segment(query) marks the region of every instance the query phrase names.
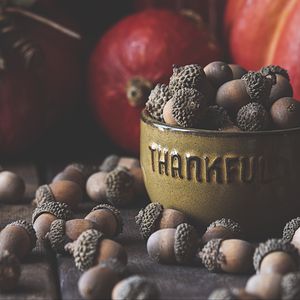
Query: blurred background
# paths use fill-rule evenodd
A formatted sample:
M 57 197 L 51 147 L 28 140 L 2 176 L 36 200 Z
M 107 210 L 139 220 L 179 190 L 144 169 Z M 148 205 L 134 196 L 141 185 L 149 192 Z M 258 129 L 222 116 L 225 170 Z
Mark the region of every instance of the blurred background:
M 112 152 L 138 156 L 139 114 L 143 107 L 150 88 L 159 82 L 166 82 L 172 71 L 172 64 L 198 63 L 204 66 L 215 59 L 239 63 L 245 68 L 255 70 L 266 64 L 279 64 L 288 69 L 297 96 L 300 77 L 299 63 L 300 37 L 297 29 L 300 22 L 300 1 L 242 0 L 113 0 L 108 1 L 90 0 L 9 0 L 0 2 L 0 151 L 2 160 L 67 161 L 98 159 Z M 138 94 L 143 93 L 143 101 L 135 101 Z M 130 95 L 134 97 L 134 101 L 129 101 Z

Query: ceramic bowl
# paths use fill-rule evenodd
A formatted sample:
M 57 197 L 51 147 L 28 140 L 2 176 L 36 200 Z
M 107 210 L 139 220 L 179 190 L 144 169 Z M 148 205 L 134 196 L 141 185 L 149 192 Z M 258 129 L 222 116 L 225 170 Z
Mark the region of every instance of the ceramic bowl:
M 161 202 L 165 207 L 177 209 L 184 212 L 197 221 L 206 225 L 219 218 L 231 218 L 240 222 L 247 236 L 253 238 L 276 236 L 280 236 L 285 222 L 300 215 L 300 128 L 255 132 L 228 132 L 193 129 L 185 129 L 160 123 L 150 118 L 144 111 L 141 116 L 141 163 L 147 191 L 152 202 Z

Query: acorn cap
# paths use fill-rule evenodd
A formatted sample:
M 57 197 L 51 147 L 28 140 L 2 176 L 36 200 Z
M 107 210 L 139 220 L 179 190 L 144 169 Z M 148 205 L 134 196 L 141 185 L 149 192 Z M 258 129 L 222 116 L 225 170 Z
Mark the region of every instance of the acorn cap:
M 246 90 L 251 100 L 251 102 L 255 102 L 262 103 L 265 99 L 269 97 L 270 92 L 272 85 L 274 82 L 274 80 L 267 77 L 263 75 L 259 72 L 250 71 L 241 77 L 246 87 Z
M 182 88 L 174 93 L 172 100 L 172 115 L 178 125 L 185 128 L 189 127 L 189 128 L 197 126 L 199 123 L 206 110 L 206 99 L 204 95 L 195 89 L 189 88 Z
M 170 100 L 172 96 L 167 85 L 163 84 L 157 84 L 150 94 L 147 102 L 146 103 L 146 109 L 150 116 L 154 119 L 161 122 L 164 122 L 163 115 L 163 109 L 166 103 Z
M 20 263 L 18 259 L 14 254 L 10 254 L 7 250 L 4 250 L 0 255 L 0 290 L 10 290 L 14 289 L 17 282 L 20 276 L 21 272 L 21 267 Z
M 265 76 L 272 75 L 272 74 L 276 74 L 280 75 L 284 77 L 289 81 L 290 81 L 289 75 L 287 70 L 277 65 L 269 65 L 264 67 L 263 66 L 260 70 L 260 73 Z
M 237 298 L 237 296 L 233 293 L 231 289 L 225 288 L 220 288 L 215 290 L 209 295 L 208 300 L 236 300 Z
M 223 218 L 218 220 L 217 220 L 211 223 L 207 228 L 207 230 L 208 230 L 215 227 L 223 227 L 233 232 L 240 233 L 242 231 L 240 226 L 239 223 L 236 222 L 230 219 Z
M 55 198 L 49 185 L 46 184 L 41 186 L 37 189 L 35 196 L 35 199 L 38 204 L 41 204 L 47 202 L 55 201 Z
M 191 260 L 196 251 L 197 245 L 197 235 L 196 231 L 194 227 L 186 223 L 181 223 L 183 224 L 178 225 L 176 229 L 175 235 L 174 250 L 176 261 L 180 263 L 185 263 Z
M 292 241 L 294 235 L 297 230 L 300 226 L 300 217 L 296 217 L 298 218 L 295 218 L 286 223 L 286 224 L 283 230 L 283 240 Z
M 141 300 L 145 300 L 158 299 L 159 295 L 159 291 L 155 283 L 144 277 L 137 275 L 133 275 L 121 281 L 122 286 L 123 287 L 118 289 L 118 293 L 116 294 L 114 298 L 122 300 L 134 300 L 138 299 Z
M 60 219 L 67 220 L 71 219 L 73 214 L 71 210 L 69 208 L 67 204 L 58 202 L 45 202 L 43 203 L 38 205 L 38 207 L 33 211 L 32 218 L 32 223 L 34 223 L 37 218 L 42 214 L 45 213 L 49 213 L 53 215 L 57 218 Z
M 205 128 L 215 130 L 221 129 L 229 126 L 233 124 L 225 108 L 221 106 L 215 105 L 208 107 L 202 123 Z
M 254 102 L 253 102 L 244 106 L 238 111 L 237 118 L 237 123 L 238 127 L 244 131 L 256 131 L 263 130 L 267 129 L 270 123 L 270 118 L 269 114 L 264 107 L 264 106 L 258 103 Z
M 46 235 L 46 237 L 50 243 L 52 249 L 58 253 L 64 253 L 64 246 L 68 241 L 68 240 L 65 234 L 65 220 L 61 219 L 56 219 L 58 220 L 55 220 L 51 223 L 49 232 Z
M 295 300 L 300 299 L 300 272 L 292 272 L 294 273 L 289 273 L 283 276 L 281 283 L 281 299 L 284 300 Z
M 155 228 L 157 221 L 160 217 L 162 213 L 164 208 L 163 207 L 160 203 L 156 202 L 155 203 L 151 203 L 146 206 L 145 208 L 140 210 L 138 214 L 135 218 L 136 223 L 139 227 L 139 230 L 142 236 L 145 240 L 149 238 L 151 234 L 155 231 Z
M 69 243 L 65 246 L 65 250 L 73 254 L 76 267 L 83 272 L 93 266 L 97 250 L 97 247 L 99 243 L 104 236 L 100 231 L 93 229 L 88 229 L 81 234 L 75 242 Z
M 100 204 L 96 206 L 90 211 L 94 211 L 98 210 L 105 209 L 109 210 L 114 216 L 117 222 L 117 231 L 116 235 L 120 234 L 122 232 L 123 228 L 123 219 L 122 219 L 120 210 L 119 210 L 113 206 L 112 206 L 108 204 Z
M 258 272 L 260 268 L 260 265 L 264 257 L 270 253 L 278 251 L 285 252 L 291 255 L 291 256 L 298 265 L 299 262 L 298 251 L 296 247 L 294 245 L 287 241 L 280 239 L 270 239 L 265 242 L 259 244 L 254 253 L 253 260 L 253 264 L 256 271 Z
M 28 222 L 25 220 L 18 220 L 16 221 L 11 223 L 6 226 L 19 226 L 25 229 L 29 236 L 31 240 L 32 246 L 34 248 L 36 244 L 36 240 L 37 240 L 36 234 L 32 224 Z
M 109 172 L 116 168 L 120 159 L 120 157 L 116 155 L 111 155 L 107 157 L 106 157 L 98 169 L 102 172 Z
M 223 256 L 219 254 L 219 249 L 223 240 L 224 239 L 212 239 L 205 245 L 199 254 L 201 260 L 204 266 L 210 271 L 216 272 L 221 270 L 221 263 L 223 259 Z
M 198 90 L 199 90 L 204 79 L 205 80 L 206 80 L 206 76 L 204 71 L 202 67 L 196 64 L 189 64 L 191 65 L 187 65 L 179 67 L 175 65 L 173 65 L 173 73 L 170 79 L 169 86 L 171 92 L 174 93 L 180 89 L 185 88 L 192 88 Z
M 127 168 L 119 166 L 112 171 L 107 174 L 106 179 L 106 195 L 107 201 L 116 206 L 120 205 L 123 201 L 126 202 L 132 198 L 133 194 L 133 189 L 134 179 Z

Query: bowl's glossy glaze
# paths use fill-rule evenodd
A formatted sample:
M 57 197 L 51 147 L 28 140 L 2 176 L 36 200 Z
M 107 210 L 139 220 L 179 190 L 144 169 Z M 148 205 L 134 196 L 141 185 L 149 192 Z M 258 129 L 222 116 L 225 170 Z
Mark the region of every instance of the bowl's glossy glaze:
M 280 235 L 286 221 L 293 217 L 300 216 L 300 128 L 259 132 L 223 132 L 193 129 L 183 129 L 156 122 L 143 112 L 141 119 L 141 162 L 147 191 L 152 202 L 160 202 L 166 207 L 179 209 L 206 225 L 219 218 L 228 217 L 240 222 L 248 236 L 254 238 L 269 236 Z

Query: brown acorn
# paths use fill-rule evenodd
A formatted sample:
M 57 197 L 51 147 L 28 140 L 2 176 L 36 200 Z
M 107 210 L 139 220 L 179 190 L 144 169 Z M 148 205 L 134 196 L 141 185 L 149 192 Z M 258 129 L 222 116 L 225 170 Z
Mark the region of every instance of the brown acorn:
M 79 185 L 74 182 L 67 180 L 63 180 L 61 181 L 57 181 L 52 183 L 48 185 L 42 185 L 37 189 L 34 202 L 38 205 L 42 203 L 47 202 L 55 201 L 67 204 L 72 210 L 77 208 L 78 204 L 82 201 L 83 193 Z
M 255 295 L 260 298 L 263 299 L 269 300 L 276 299 L 281 299 L 281 287 L 282 275 L 277 273 L 272 273 L 268 274 L 262 273 L 264 274 L 257 274 L 252 276 L 247 282 L 245 289 L 248 293 Z
M 160 229 L 169 228 L 175 228 L 179 225 L 188 221 L 187 217 L 181 212 L 177 210 L 173 209 L 164 208 L 160 203 L 156 202 L 148 204 L 145 208 L 140 210 L 138 214 L 135 218 L 136 223 L 139 227 L 140 233 L 144 239 L 148 239 L 151 234 L 156 231 Z
M 32 218 L 32 222 L 34 230 L 35 228 L 36 235 L 38 239 L 42 239 L 45 238 L 46 234 L 49 232 L 51 224 L 54 220 L 59 219 L 67 220 L 72 218 L 72 213 L 69 209 L 67 205 L 68 204 L 57 202 L 45 202 L 41 204 L 33 211 Z
M 283 239 L 290 242 L 300 251 L 300 229 L 299 231 L 300 225 L 300 216 L 289 221 L 285 226 L 283 232 Z
M 99 168 L 99 171 L 108 173 L 109 172 L 113 170 L 117 167 L 119 166 L 124 167 L 130 170 L 133 168 L 140 168 L 140 163 L 138 159 L 129 157 L 122 157 L 115 155 L 111 155 L 107 157 L 106 157 L 102 163 Z
M 111 295 L 113 288 L 122 277 L 122 273 L 124 272 L 124 266 L 117 261 L 113 260 L 109 260 L 101 263 L 89 269 L 82 274 L 78 282 L 78 287 L 80 294 L 83 298 L 87 300 L 104 299 L 111 299 Z
M 82 219 L 74 219 L 66 221 L 61 219 L 55 219 L 51 224 L 49 232 L 45 235 L 50 244 L 53 250 L 59 253 L 64 253 L 64 248 L 67 243 L 74 241 L 85 231 L 89 229 L 98 229 L 98 225 L 90 220 Z
M 12 172 L 8 171 L 1 171 L 0 174 L 0 202 L 9 204 L 10 203 L 15 203 L 24 201 L 25 184 L 22 178 L 16 174 Z
M 10 291 L 15 289 L 19 280 L 21 272 L 21 267 L 20 263 L 18 259 L 14 254 L 11 254 L 6 250 L 0 253 L 0 290 L 3 291 Z
M 275 273 L 284 274 L 298 270 L 299 266 L 299 261 L 298 252 L 296 248 L 290 242 L 280 239 L 270 239 L 265 242 L 259 244 L 255 251 L 253 258 L 253 263 L 256 271 L 262 273 Z
M 248 71 L 239 65 L 235 64 L 229 64 L 230 69 L 231 68 L 233 76 L 233 80 L 237 79 L 241 79 L 243 75 L 245 75 L 247 72 Z
M 122 280 L 115 285 L 112 292 L 112 300 L 134 300 L 138 299 L 143 300 L 150 300 L 159 298 L 159 292 L 158 288 L 155 283 L 148 279 L 144 277 L 138 275 L 134 275 Z
M 97 224 L 97 229 L 103 233 L 106 237 L 112 237 L 116 236 L 120 233 L 122 232 L 123 222 L 120 211 L 114 207 L 110 205 L 106 204 L 100 204 L 96 206 L 92 209 L 92 210 L 84 219 L 89 220 Z
M 97 230 L 93 229 L 88 229 L 81 234 L 75 242 L 69 243 L 65 246 L 65 250 L 70 253 L 74 256 L 75 264 L 78 269 L 82 271 L 86 270 L 99 263 L 105 261 L 109 259 L 115 259 L 124 265 L 128 264 L 127 263 L 127 254 L 124 247 L 118 243 L 112 240 L 105 239 L 103 233 Z
M 233 239 L 224 240 L 222 239 L 212 239 L 205 245 L 199 254 L 200 260 L 201 258 L 203 264 L 209 271 L 218 272 L 222 271 L 229 273 L 249 273 L 253 270 L 252 261 L 253 254 L 255 249 L 253 245 L 243 240 Z
M 213 222 L 207 227 L 206 231 L 202 237 L 201 241 L 203 245 L 204 244 L 213 239 L 229 239 L 240 238 L 242 234 L 241 233 L 241 229 L 240 225 L 236 222 L 230 219 L 223 218 Z
M 281 299 L 284 300 L 296 300 L 300 299 L 300 272 L 292 272 L 294 273 L 289 273 L 283 276 L 281 284 Z
M 209 295 L 208 300 L 259 300 L 262 298 L 258 298 L 256 295 L 251 294 L 247 292 L 243 289 L 233 288 L 220 288 L 215 290 Z
M 219 61 L 215 61 L 208 64 L 208 65 L 204 67 L 204 71 L 208 80 L 210 81 L 215 88 L 219 88 L 224 83 L 233 79 L 233 73 L 229 65 L 223 62 Z
M 159 263 L 168 264 L 185 264 L 191 262 L 195 255 L 198 243 L 196 229 L 195 231 L 194 227 L 186 223 L 183 223 L 175 228 L 169 228 L 161 229 L 153 233 L 149 238 L 147 242 L 147 250 L 150 257 Z
M 0 253 L 4 253 L 4 251 L 8 251 L 10 254 L 14 254 L 17 258 L 21 260 L 27 255 L 28 255 L 35 246 L 36 242 L 36 236 L 35 231 L 31 223 L 24 220 L 18 220 L 7 225 L 0 233 Z

